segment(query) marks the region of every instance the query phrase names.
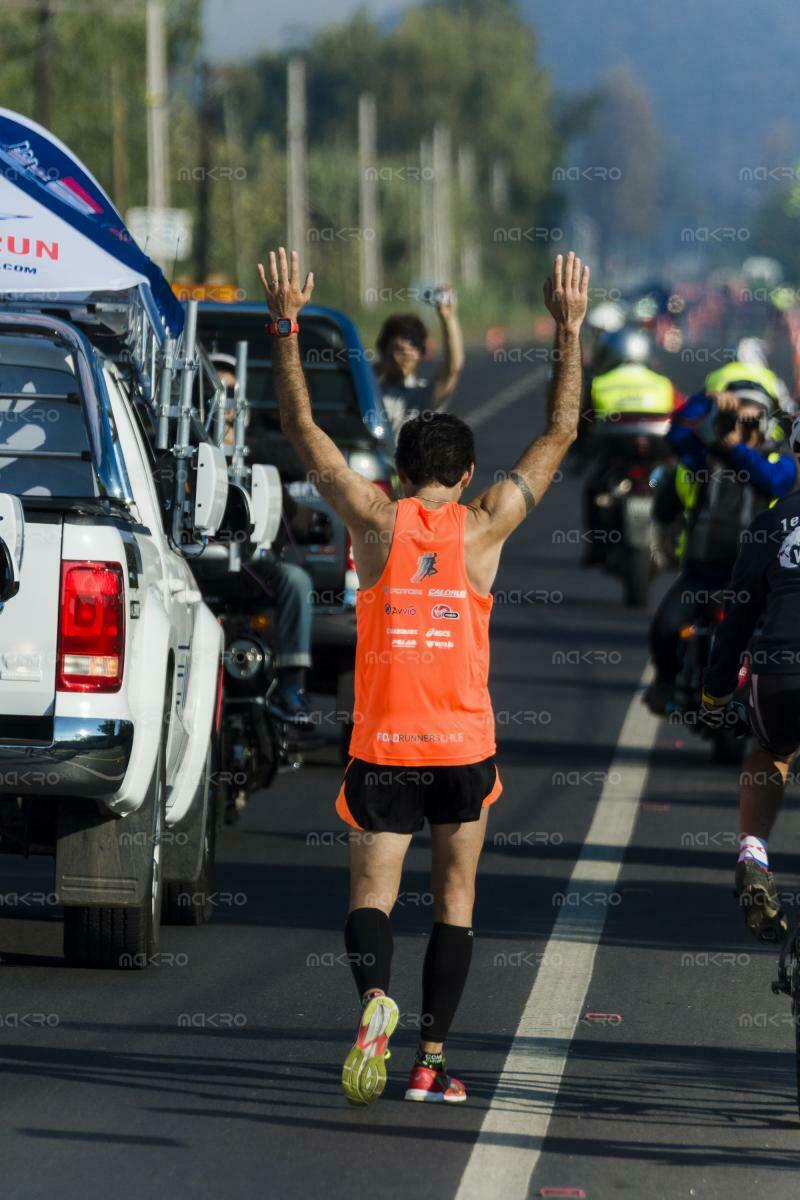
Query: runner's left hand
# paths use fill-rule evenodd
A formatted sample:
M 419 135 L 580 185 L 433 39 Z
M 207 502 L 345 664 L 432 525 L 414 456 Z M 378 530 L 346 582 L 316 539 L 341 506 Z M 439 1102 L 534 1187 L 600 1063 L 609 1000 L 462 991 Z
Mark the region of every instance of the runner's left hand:
M 285 248 L 280 247 L 277 253 L 270 251 L 268 259 L 269 271 L 267 275 L 262 264 L 257 264 L 269 311 L 273 318 L 288 318 L 294 320 L 306 304 L 310 301 L 314 286 L 314 273 L 309 272 L 301 289 L 300 283 L 299 254 L 293 250 L 289 262 Z

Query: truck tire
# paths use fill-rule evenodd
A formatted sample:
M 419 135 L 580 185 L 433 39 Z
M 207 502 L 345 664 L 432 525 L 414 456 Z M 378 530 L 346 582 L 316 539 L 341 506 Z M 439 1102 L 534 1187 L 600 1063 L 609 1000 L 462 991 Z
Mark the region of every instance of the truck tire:
M 163 737 L 146 803 L 151 815 L 149 824 L 152 849 L 144 897 L 141 903 L 128 906 L 69 906 L 64 908 L 64 957 L 70 965 L 111 969 L 141 969 L 150 964 L 159 951 L 162 898 L 161 855 L 161 833 L 164 827 L 166 791 L 166 745 Z
M 207 802 L 204 806 L 205 812 L 205 823 L 202 859 L 199 876 L 194 880 L 164 882 L 162 920 L 164 924 L 187 926 L 199 926 L 209 922 L 213 912 L 213 903 L 217 825 L 216 796 L 216 779 L 219 775 L 217 756 L 210 749 L 197 790 L 207 792 Z

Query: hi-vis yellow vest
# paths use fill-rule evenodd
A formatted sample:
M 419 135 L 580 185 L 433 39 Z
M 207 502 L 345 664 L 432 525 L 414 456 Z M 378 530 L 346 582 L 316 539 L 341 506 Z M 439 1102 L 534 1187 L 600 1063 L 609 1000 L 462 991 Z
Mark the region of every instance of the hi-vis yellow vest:
M 623 364 L 596 378 L 592 381 L 591 394 L 592 405 L 597 419 L 601 421 L 620 413 L 670 414 L 673 410 L 674 389 L 669 379 L 640 364 Z
M 704 387 L 707 393 L 724 391 L 732 383 L 744 381 L 760 384 L 772 399 L 777 401 L 779 396 L 778 379 L 774 372 L 767 367 L 757 364 L 747 364 L 737 361 L 731 361 L 710 373 L 706 378 Z

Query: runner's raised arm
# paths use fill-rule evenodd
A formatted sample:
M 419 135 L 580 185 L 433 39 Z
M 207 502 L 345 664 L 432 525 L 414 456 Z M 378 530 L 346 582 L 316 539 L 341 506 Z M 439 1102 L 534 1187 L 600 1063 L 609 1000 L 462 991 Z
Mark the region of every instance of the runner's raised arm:
M 470 506 L 485 521 L 487 534 L 493 540 L 504 541 L 523 520 L 545 493 L 570 446 L 576 438 L 581 405 L 582 375 L 580 332 L 588 301 L 589 267 L 581 267 L 581 261 L 571 250 L 564 261 L 562 254 L 556 257 L 552 275 L 544 284 L 545 303 L 556 322 L 553 375 L 548 392 L 546 429 L 528 447 L 505 479 L 495 484 L 473 500 Z

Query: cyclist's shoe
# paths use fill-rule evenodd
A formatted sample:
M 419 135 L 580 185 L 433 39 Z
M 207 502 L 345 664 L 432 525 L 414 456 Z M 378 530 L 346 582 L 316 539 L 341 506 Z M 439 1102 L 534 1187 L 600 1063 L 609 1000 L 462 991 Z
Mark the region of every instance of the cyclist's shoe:
M 737 863 L 735 874 L 735 891 L 744 916 L 746 926 L 760 941 L 772 943 L 782 941 L 788 932 L 788 921 L 781 907 L 773 875 L 768 868 L 762 866 L 753 859 L 749 858 Z
M 444 1070 L 438 1071 L 422 1066 L 414 1066 L 411 1070 L 405 1096 L 406 1100 L 421 1102 L 434 1102 L 457 1103 L 466 1101 L 467 1095 L 464 1085 L 459 1081 L 449 1076 Z
M 669 682 L 661 682 L 656 680 L 651 683 L 642 695 L 643 702 L 654 715 L 666 715 L 675 708 L 675 689 L 673 684 Z
M 395 1002 L 386 995 L 377 995 L 368 1000 L 361 1014 L 356 1040 L 345 1060 L 342 1071 L 342 1087 L 347 1100 L 354 1105 L 365 1106 L 377 1099 L 384 1089 L 386 1081 L 386 1061 L 389 1057 L 388 1041 L 399 1020 L 399 1011 Z

